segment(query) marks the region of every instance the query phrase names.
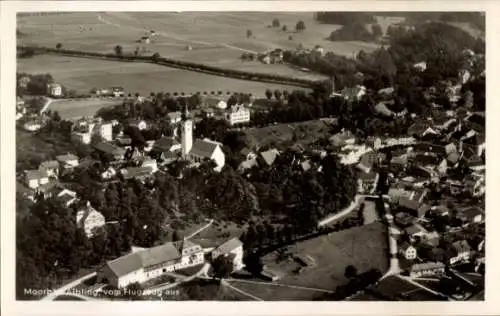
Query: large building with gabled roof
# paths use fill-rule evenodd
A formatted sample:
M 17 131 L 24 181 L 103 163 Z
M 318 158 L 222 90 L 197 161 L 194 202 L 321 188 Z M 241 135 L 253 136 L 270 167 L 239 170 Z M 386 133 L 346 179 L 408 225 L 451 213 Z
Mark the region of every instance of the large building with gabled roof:
M 119 258 L 107 262 L 98 273 L 98 279 L 102 282 L 113 286 L 117 288 L 122 288 L 134 283 L 143 283 L 147 281 L 161 276 L 166 273 L 204 263 L 205 259 L 203 250 L 201 246 L 186 239 L 179 241 L 166 243 L 162 245 L 133 252 Z

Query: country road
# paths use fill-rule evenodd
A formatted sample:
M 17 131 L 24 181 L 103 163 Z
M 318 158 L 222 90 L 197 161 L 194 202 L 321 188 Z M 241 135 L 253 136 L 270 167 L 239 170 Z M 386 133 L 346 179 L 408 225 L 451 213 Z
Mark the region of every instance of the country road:
M 52 292 L 46 296 L 41 299 L 43 301 L 53 301 L 57 296 L 66 294 L 67 291 L 76 286 L 84 281 L 93 277 L 97 275 L 96 271 L 91 273 L 89 274 L 69 283 Z

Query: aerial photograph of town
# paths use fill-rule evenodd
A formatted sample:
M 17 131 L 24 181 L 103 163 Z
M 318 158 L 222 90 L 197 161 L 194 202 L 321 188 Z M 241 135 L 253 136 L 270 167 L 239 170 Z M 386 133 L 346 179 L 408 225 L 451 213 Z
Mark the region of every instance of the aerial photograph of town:
M 54 301 L 485 301 L 485 12 L 331 12 L 213 12 L 18 12 L 16 28 L 17 60 L 16 77 L 16 151 L 16 300 Z

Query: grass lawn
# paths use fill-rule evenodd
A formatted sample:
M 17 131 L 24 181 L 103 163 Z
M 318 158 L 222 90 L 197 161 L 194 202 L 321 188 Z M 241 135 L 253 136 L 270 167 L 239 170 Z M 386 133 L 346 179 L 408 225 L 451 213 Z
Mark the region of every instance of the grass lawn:
M 235 223 L 225 222 L 221 223 L 216 221 L 209 227 L 190 239 L 192 242 L 198 243 L 204 247 L 215 247 L 234 237 L 239 237 L 244 230 L 246 226 L 239 226 Z
M 299 89 L 305 90 L 305 88 L 284 85 L 242 80 L 212 75 L 146 63 L 129 63 L 117 61 L 100 60 L 51 55 L 42 55 L 27 59 L 19 59 L 17 63 L 18 72 L 33 73 L 50 73 L 56 81 L 64 85 L 69 89 L 73 89 L 81 93 L 87 93 L 94 88 L 108 88 L 112 86 L 122 86 L 127 93 L 148 95 L 152 92 L 189 93 L 218 91 L 251 93 L 257 97 L 264 97 L 266 89 L 292 90 Z M 89 104 L 93 111 L 97 111 L 101 106 L 98 104 Z M 72 105 L 60 105 L 64 110 Z M 78 112 L 85 110 L 78 106 Z
M 51 103 L 48 110 L 54 111 L 58 111 L 60 115 L 63 119 L 77 119 L 84 116 L 91 116 L 95 115 L 98 110 L 105 107 L 111 107 L 116 105 L 121 104 L 121 101 L 111 100 L 87 99 L 85 100 L 56 100 Z
M 374 267 L 384 273 L 388 266 L 386 228 L 382 223 L 375 223 L 357 227 L 308 240 L 287 248 L 295 254 L 310 255 L 316 262 L 316 267 L 305 269 L 300 275 L 296 275 L 292 272 L 298 264 L 285 261 L 278 263 L 274 260 L 275 254 L 266 255 L 262 260 L 269 268 L 284 271 L 286 274 L 278 283 L 330 290 L 335 290 L 336 286 L 348 282 L 343 273 L 346 266 L 353 265 L 362 273 Z M 318 292 L 311 292 L 309 299 L 313 298 L 315 294 L 322 294 Z M 259 297 L 259 292 L 249 292 Z M 281 291 L 281 288 L 276 287 L 275 291 Z M 294 297 L 288 297 L 285 299 L 294 299 Z
M 190 276 L 199 272 L 204 265 L 205 264 L 200 264 L 195 266 L 194 266 L 183 269 L 177 270 L 174 272 L 177 274 L 188 276 Z
M 203 301 L 208 300 L 231 301 L 242 301 L 249 300 L 249 298 L 226 286 L 220 285 L 213 281 L 200 279 L 197 279 L 181 284 L 171 291 L 179 295 L 172 295 L 171 293 L 167 293 L 163 298 L 165 300 L 190 300 Z
M 266 301 L 303 301 L 312 300 L 316 297 L 326 294 L 321 292 L 282 286 L 275 285 L 270 282 L 264 282 L 259 280 L 256 282 L 263 282 L 261 283 L 253 283 L 237 281 L 230 281 L 231 285 L 239 289 L 257 297 Z M 247 296 L 248 300 L 252 300 L 252 298 Z M 282 283 L 279 280 L 278 283 Z
M 287 123 L 272 125 L 260 128 L 250 128 L 245 131 L 249 137 L 252 145 L 264 146 L 273 143 L 278 144 L 291 141 L 295 131 L 298 137 L 297 142 L 302 145 L 307 145 L 316 141 L 327 133 L 329 129 L 322 121 L 316 120 L 297 123 Z

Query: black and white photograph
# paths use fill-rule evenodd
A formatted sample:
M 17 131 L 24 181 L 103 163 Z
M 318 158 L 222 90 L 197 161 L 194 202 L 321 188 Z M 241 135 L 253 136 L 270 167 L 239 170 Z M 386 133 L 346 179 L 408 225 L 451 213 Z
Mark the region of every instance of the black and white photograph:
M 486 240 L 486 19 L 491 17 L 484 11 L 454 11 L 443 4 L 443 11 L 357 11 L 314 10 L 289 12 L 285 10 L 195 11 L 154 10 L 148 11 L 56 11 L 16 12 L 15 32 L 15 130 L 8 136 L 15 139 L 15 180 L 9 200 L 15 198 L 15 264 L 15 300 L 20 301 L 76 301 L 99 302 L 151 301 L 245 301 L 456 302 L 485 300 Z

